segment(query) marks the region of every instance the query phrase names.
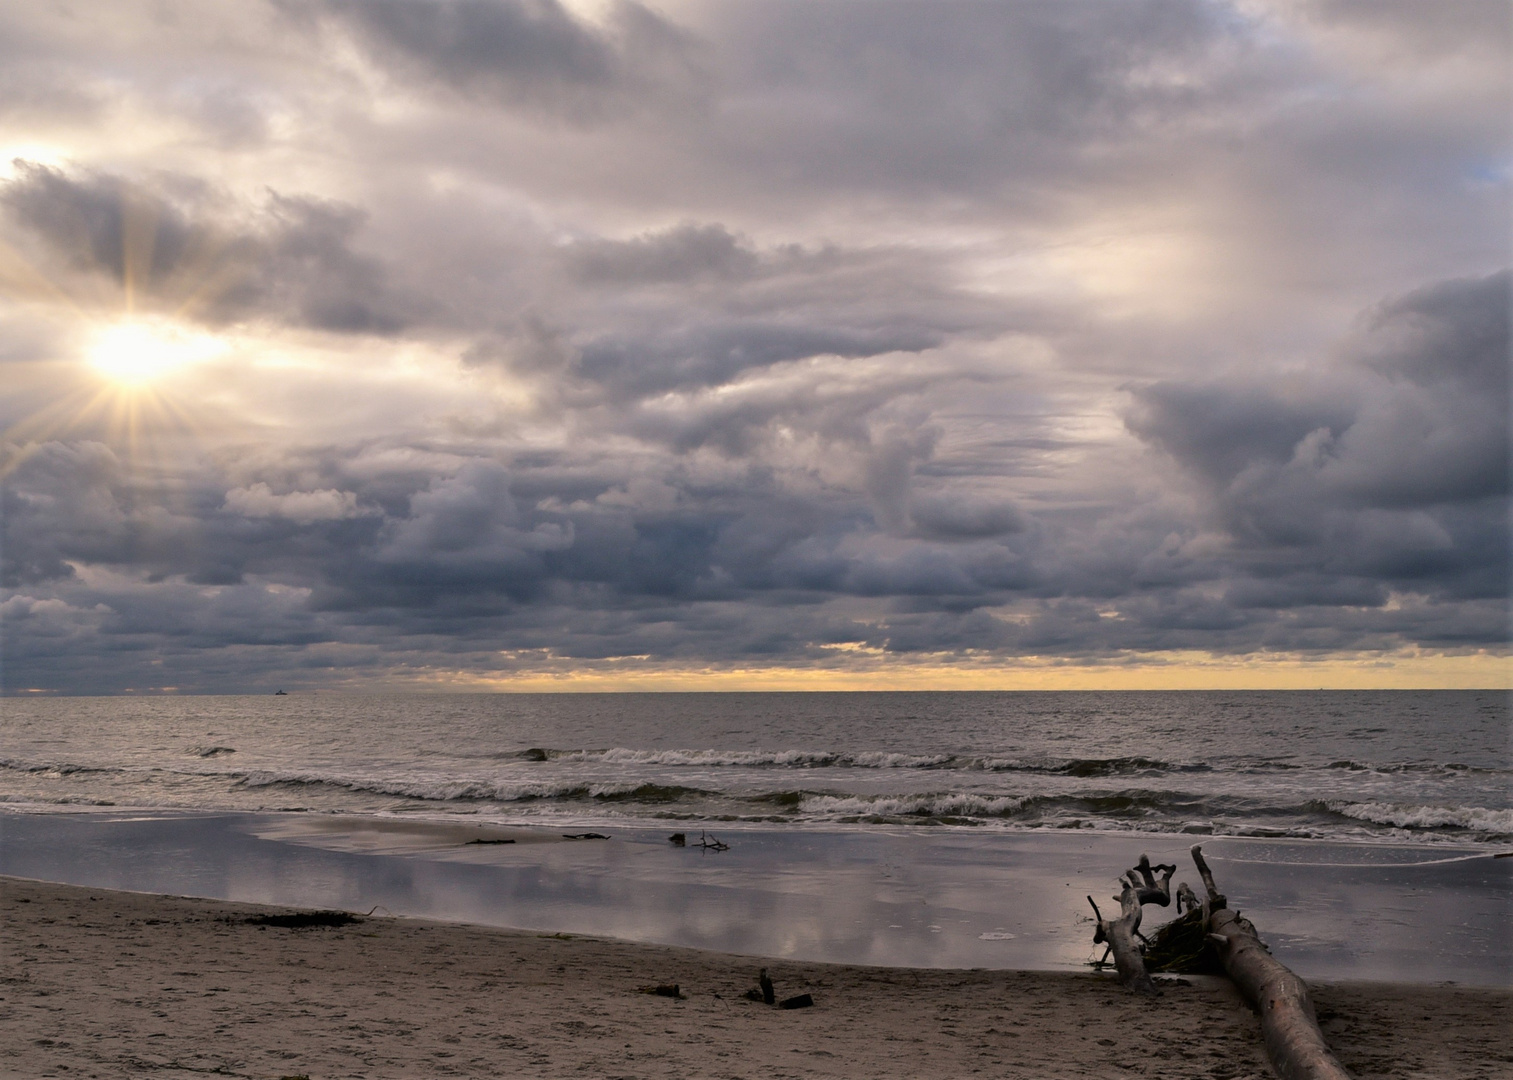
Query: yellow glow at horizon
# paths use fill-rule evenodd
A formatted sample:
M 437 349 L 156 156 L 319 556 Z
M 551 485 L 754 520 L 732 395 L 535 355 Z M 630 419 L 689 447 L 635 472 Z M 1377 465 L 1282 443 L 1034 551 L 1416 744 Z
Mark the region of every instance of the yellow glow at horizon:
M 1012 661 L 913 662 L 895 657 L 849 667 L 835 665 L 807 668 L 664 668 L 623 659 L 586 664 L 542 660 L 513 673 L 482 674 L 463 670 L 434 670 L 402 680 L 409 689 L 461 692 L 718 692 L 722 691 L 1207 690 L 1357 690 L 1460 689 L 1501 690 L 1513 689 L 1513 657 L 1486 649 L 1462 655 L 1440 655 L 1409 649 L 1389 654 L 1348 654 L 1320 657 L 1299 654 L 1219 656 L 1197 652 L 1132 654 L 1110 663 L 1060 661 L 1055 658 L 1027 657 Z
M 142 387 L 172 373 L 214 359 L 226 351 L 228 345 L 221 339 L 162 320 L 127 319 L 104 327 L 95 332 L 86 351 L 87 361 L 96 372 L 112 382 L 125 387 Z

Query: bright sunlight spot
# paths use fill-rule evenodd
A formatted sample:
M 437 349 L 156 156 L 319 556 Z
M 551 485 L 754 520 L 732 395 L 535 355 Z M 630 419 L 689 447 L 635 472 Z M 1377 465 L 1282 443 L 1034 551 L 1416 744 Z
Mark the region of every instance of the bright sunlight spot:
M 140 386 L 153 382 L 170 373 L 214 358 L 226 350 L 226 343 L 218 338 L 160 320 L 131 320 L 116 323 L 103 328 L 94 335 L 86 354 L 90 365 L 99 373 L 116 383 L 131 386 Z

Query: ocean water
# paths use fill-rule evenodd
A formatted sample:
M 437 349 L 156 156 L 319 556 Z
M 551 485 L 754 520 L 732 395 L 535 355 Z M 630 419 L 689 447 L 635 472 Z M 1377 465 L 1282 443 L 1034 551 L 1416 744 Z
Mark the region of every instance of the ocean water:
M 0 806 L 34 812 L 118 809 L 339 813 L 585 828 L 902 830 L 1094 830 L 1206 836 L 1494 846 L 1513 842 L 1513 755 L 1508 694 L 1501 692 L 1319 692 L 858 693 L 359 696 L 292 694 L 286 696 L 6 699 L 0 702 Z

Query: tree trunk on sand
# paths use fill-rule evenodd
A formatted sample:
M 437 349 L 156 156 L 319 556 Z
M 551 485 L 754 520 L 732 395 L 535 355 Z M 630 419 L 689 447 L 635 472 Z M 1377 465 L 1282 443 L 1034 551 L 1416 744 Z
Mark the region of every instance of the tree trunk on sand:
M 1304 982 L 1267 952 L 1252 924 L 1227 906 L 1227 899 L 1218 892 L 1199 845 L 1190 851 L 1208 892 L 1208 935 L 1228 976 L 1259 1012 L 1263 1036 L 1271 1064 L 1282 1080 L 1350 1080 L 1349 1075 L 1330 1052 L 1317 1024 L 1314 1008 Z
M 1105 920 L 1091 896 L 1087 897 L 1097 917 L 1097 928 L 1094 943 L 1106 943 L 1113 954 L 1120 983 L 1136 993 L 1155 995 L 1160 992 L 1146 969 L 1140 947 L 1136 940 L 1141 918 L 1142 910 L 1137 883 L 1127 878 L 1122 878 L 1123 888 L 1120 898 L 1121 916 L 1117 919 Z

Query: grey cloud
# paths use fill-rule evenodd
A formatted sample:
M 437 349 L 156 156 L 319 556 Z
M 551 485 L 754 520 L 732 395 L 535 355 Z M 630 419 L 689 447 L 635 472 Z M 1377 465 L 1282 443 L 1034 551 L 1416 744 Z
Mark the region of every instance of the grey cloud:
M 608 384 L 623 393 L 646 395 L 675 388 L 722 384 L 751 369 L 767 367 L 789 361 L 823 355 L 857 358 L 895 352 L 920 352 L 940 344 L 945 336 L 941 329 L 902 320 L 893 325 L 851 327 L 788 323 L 772 320 L 744 320 L 683 327 L 645 336 L 613 335 L 582 345 L 575 369 L 593 382 Z
M 1017 507 L 1004 500 L 964 494 L 941 494 L 933 495 L 914 494 L 909 512 L 915 528 L 921 535 L 931 539 L 980 539 L 1020 532 L 1026 527 L 1025 517 Z
M 8 585 L 27 586 L 74 579 L 74 564 L 108 568 L 158 581 L 174 577 L 204 585 L 237 584 L 248 574 L 275 568 L 285 582 L 303 584 L 319 579 L 327 566 L 338 564 L 342 552 L 364 542 L 378 527 L 377 518 L 345 516 L 350 492 L 324 491 L 325 501 L 340 506 L 344 514 L 272 514 L 250 517 L 227 504 L 225 483 L 213 475 L 185 475 L 172 499 L 100 442 L 45 442 L 21 458 L 4 485 L 4 580 Z M 288 492 L 275 492 L 263 485 L 270 500 L 288 499 Z
M 1440 55 L 1479 51 L 1495 41 L 1507 42 L 1509 30 L 1506 6 L 1496 0 L 1465 0 L 1444 6 L 1439 17 L 1425 20 L 1422 6 L 1413 0 L 1308 0 L 1300 6 L 1308 15 L 1335 26 L 1366 30 L 1384 35 L 1405 52 L 1426 52 Z
M 1244 24 L 1211 5 L 1180 0 L 1114 5 L 1073 3 L 1050 5 L 961 4 L 942 9 L 931 5 L 799 4 L 734 5 L 715 16 L 722 38 L 739 40 L 743 47 L 728 58 L 733 86 L 781 87 L 781 95 L 759 129 L 762 140 L 743 145 L 728 136 L 721 143 L 768 174 L 774 166 L 802 168 L 832 191 L 902 188 L 917 196 L 939 191 L 995 192 L 1009 200 L 1032 199 L 1039 193 L 1020 184 L 1065 170 L 1078 147 L 1097 146 L 1106 152 L 1137 133 L 1158 139 L 1192 125 L 1206 124 L 1211 113 L 1298 75 L 1293 63 L 1249 41 Z M 1084 181 L 1099 170 L 1078 170 Z M 1169 77 L 1187 71 L 1197 78 Z
M 165 280 L 179 267 L 215 248 L 235 247 L 235 243 L 218 242 L 207 229 L 193 227 L 183 212 L 162 197 L 116 177 L 100 174 L 72 177 L 57 169 L 26 162 L 18 162 L 17 176 L 0 190 L 0 203 L 14 221 L 43 243 L 48 252 L 73 270 L 107 275 L 120 282 L 130 274 Z M 225 255 L 233 260 L 244 253 L 229 249 Z
M 577 244 L 569 249 L 569 259 L 578 276 L 587 283 L 681 283 L 707 279 L 737 279 L 749 277 L 759 269 L 759 259 L 756 253 L 721 225 L 686 223 L 665 232 L 649 234 L 626 241 L 593 240 Z
M 594 410 L 595 425 L 609 421 L 640 437 L 655 437 L 660 429 L 682 451 L 710 443 L 740 453 L 775 410 L 809 407 L 795 398 L 793 363 L 818 358 L 863 359 L 893 353 L 921 353 L 957 341 L 981 341 L 1027 313 L 1022 305 L 995 303 L 962 287 L 938 254 L 901 247 L 845 248 L 830 244 L 758 246 L 718 224 L 686 224 L 621 240 L 589 236 L 539 254 L 558 273 L 533 282 L 525 299 L 506 286 L 470 304 L 450 304 L 448 325 L 475 338 L 462 360 L 471 367 L 507 369 L 541 386 L 543 407 Z M 838 394 L 876 400 L 878 390 L 846 379 L 841 388 L 812 385 L 804 391 L 835 405 Z M 770 375 L 766 386 L 747 385 L 717 400 L 693 400 L 700 391 Z M 879 373 L 891 386 L 916 378 L 901 359 L 898 379 Z
M 414 319 L 426 301 L 396 292 L 381 261 L 354 248 L 365 214 L 349 205 L 272 193 L 247 226 L 240 208 L 223 203 L 201 184 L 177 176 L 158 177 L 154 188 L 101 173 L 73 175 L 48 167 L 22 162 L 15 179 L 0 188 L 0 207 L 40 247 L 43 258 L 87 277 L 104 277 L 132 289 L 134 302 L 185 310 L 194 317 L 219 322 L 261 316 L 332 331 L 392 334 Z
M 0 54 L 76 78 L 78 101 L 0 73 L 0 111 L 50 125 L 78 166 L 22 166 L 0 192 L 5 240 L 93 315 L 114 310 L 127 272 L 149 308 L 259 332 L 303 327 L 354 367 L 358 348 L 427 368 L 421 394 L 355 378 L 338 420 L 199 433 L 158 462 L 129 454 L 101 420 L 8 440 L 3 512 L 6 686 L 237 685 L 244 672 L 301 671 L 311 682 L 400 672 L 504 671 L 620 656 L 686 665 L 844 665 L 851 642 L 897 656 L 1103 658 L 1180 648 L 1221 653 L 1503 649 L 1506 645 L 1508 276 L 1484 273 L 1507 258 L 1506 39 L 1481 28 L 1480 6 L 1146 0 L 1130 4 L 679 4 L 664 16 L 624 3 L 597 21 L 553 0 L 279 0 L 273 7 L 199 5 L 173 25 L 119 5 L 120 34 L 89 41 L 43 7 L 5 12 Z M 65 318 L 3 297 L 5 416 L 19 418 L 85 383 Z M 279 393 L 340 377 L 315 356 Z M 142 118 L 129 141 L 96 130 L 101 116 Z M 278 418 L 284 397 L 249 400 L 246 419 Z
M 700 388 L 683 395 L 664 395 L 640 402 L 624 416 L 623 429 L 646 442 L 663 444 L 680 453 L 711 447 L 733 458 L 770 451 L 779 440 L 799 434 L 812 435 L 828 447 L 867 448 L 872 444 L 872 419 L 900 399 L 921 392 L 931 381 L 930 374 L 900 365 L 897 370 L 881 372 L 861 385 L 840 384 L 832 364 L 789 365 L 756 385 L 723 388 L 713 393 Z
M 122 475 L 121 463 L 114 453 L 99 443 L 86 443 L 70 446 L 54 443 L 39 448 L 25 459 L 19 474 L 9 477 L 0 494 L 4 509 L 5 543 L 0 548 L 3 559 L 3 581 L 8 587 L 73 576 L 69 556 L 99 559 L 112 538 L 118 535 L 125 518 L 113 492 Z M 72 540 L 66 548 L 57 542 L 64 534 Z
M 1364 336 L 1353 352 L 1364 362 L 1389 375 L 1400 375 L 1423 387 L 1460 382 L 1474 392 L 1506 399 L 1509 390 L 1510 314 L 1513 272 L 1505 270 L 1481 278 L 1459 279 L 1435 283 L 1385 303 L 1369 316 Z
M 1133 433 L 1165 450 L 1184 465 L 1219 485 L 1227 484 L 1258 463 L 1280 466 L 1291 460 L 1299 443 L 1312 432 L 1321 431 L 1337 434 L 1348 426 L 1352 416 L 1348 405 L 1308 396 L 1292 400 L 1281 398 L 1269 387 L 1230 382 L 1221 384 L 1186 384 L 1158 383 L 1135 391 L 1135 406 L 1125 420 Z
M 1430 506 L 1505 494 L 1508 483 L 1508 437 L 1509 275 L 1505 272 L 1485 278 L 1443 282 L 1387 303 L 1372 316 L 1346 354 L 1367 361 L 1349 385 L 1318 385 L 1312 395 L 1290 401 L 1265 388 L 1227 382 L 1193 386 L 1156 385 L 1139 390 L 1130 429 L 1238 498 L 1255 499 L 1273 491 L 1281 499 L 1311 503 L 1321 497 L 1379 507 Z
M 689 34 L 640 4 L 619 0 L 610 10 L 606 25 L 598 26 L 579 18 L 555 0 L 435 0 L 419 3 L 403 0 L 326 0 L 319 6 L 346 25 L 383 60 L 431 82 L 468 94 L 580 122 L 599 121 L 635 108 L 640 101 L 686 101 L 708 81 L 699 64 L 697 45 Z M 306 8 L 286 2 L 286 7 L 303 12 Z
M 846 249 L 830 245 L 811 247 L 789 244 L 760 248 L 733 235 L 724 225 L 684 225 L 624 241 L 584 240 L 569 246 L 564 257 L 575 281 L 593 290 L 579 304 L 580 329 L 567 335 L 566 371 L 624 401 L 727 384 L 750 373 L 814 357 L 868 358 L 890 353 L 920 353 L 956 340 L 981 340 L 1026 314 L 1016 305 L 989 302 L 959 285 L 936 254 L 903 248 Z
M 933 452 L 940 431 L 927 426 L 906 430 L 894 428 L 883 431 L 870 448 L 864 467 L 863 481 L 877 525 L 885 532 L 902 535 L 911 525 L 911 501 L 913 478 L 916 462 L 928 458 Z
M 1161 383 L 1138 391 L 1129 429 L 1206 481 L 1218 519 L 1231 535 L 1256 552 L 1293 548 L 1298 565 L 1430 589 L 1503 588 L 1506 497 L 1508 482 L 1508 275 L 1504 274 L 1439 283 L 1381 305 L 1344 350 L 1352 362 L 1334 383 L 1316 383 L 1314 394 L 1286 399 L 1255 385 L 1221 381 L 1190 388 Z
M 296 312 L 299 320 L 310 326 L 342 332 L 395 333 L 413 317 L 414 300 L 397 294 L 388 287 L 386 272 L 377 259 L 354 252 L 352 242 L 365 217 L 359 210 L 338 204 L 274 195 L 270 201 L 270 216 L 275 223 L 268 245 L 268 257 L 258 270 L 244 302 L 249 306 Z
M 1377 608 L 1387 602 L 1390 592 L 1382 582 L 1364 578 L 1347 578 L 1316 572 L 1293 573 L 1277 579 L 1242 579 L 1229 586 L 1224 595 L 1224 603 L 1236 609 L 1256 608 L 1291 609 L 1314 606 L 1325 607 L 1362 607 Z

